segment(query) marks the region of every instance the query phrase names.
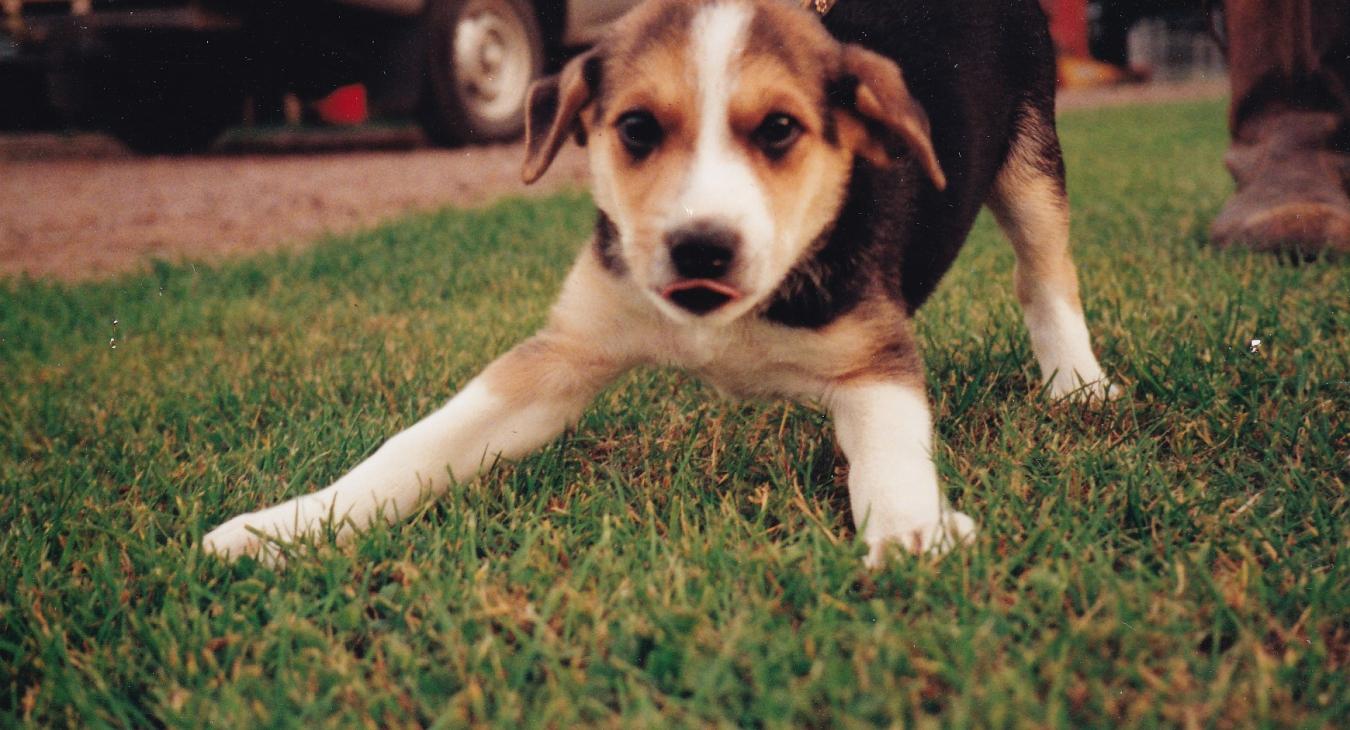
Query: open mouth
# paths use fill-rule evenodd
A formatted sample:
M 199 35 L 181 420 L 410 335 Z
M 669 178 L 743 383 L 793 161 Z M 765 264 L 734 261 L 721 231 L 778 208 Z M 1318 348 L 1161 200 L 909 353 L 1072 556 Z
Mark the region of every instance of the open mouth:
M 705 279 L 694 279 L 676 282 L 666 287 L 662 292 L 662 296 L 683 309 L 697 315 L 705 315 L 741 297 L 739 290 L 717 281 Z

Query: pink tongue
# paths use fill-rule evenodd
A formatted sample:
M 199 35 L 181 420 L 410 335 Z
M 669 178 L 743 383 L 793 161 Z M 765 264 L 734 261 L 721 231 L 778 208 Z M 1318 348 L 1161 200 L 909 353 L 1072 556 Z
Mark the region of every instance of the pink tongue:
M 707 289 L 722 295 L 731 300 L 738 299 L 741 295 L 738 290 L 715 280 L 701 279 L 677 281 L 665 288 L 662 292 L 663 297 L 670 298 L 673 294 L 683 291 L 698 289 Z

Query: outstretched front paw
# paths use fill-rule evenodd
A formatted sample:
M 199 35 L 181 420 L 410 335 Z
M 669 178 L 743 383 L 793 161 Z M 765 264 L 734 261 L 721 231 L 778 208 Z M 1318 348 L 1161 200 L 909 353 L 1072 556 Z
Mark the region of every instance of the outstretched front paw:
M 894 519 L 874 529 L 870 525 L 863 537 L 869 549 L 863 563 L 870 569 L 879 568 L 884 562 L 888 548 L 893 545 L 901 547 L 915 554 L 941 554 L 962 544 L 972 542 L 976 532 L 976 525 L 972 518 L 956 510 L 945 510 L 935 519 Z
M 286 536 L 275 534 L 275 528 L 257 513 L 243 513 L 218 526 L 203 537 L 202 546 L 207 553 L 214 554 L 224 559 L 233 561 L 246 555 L 254 557 L 265 563 L 273 564 L 279 561 L 280 555 L 275 540 Z

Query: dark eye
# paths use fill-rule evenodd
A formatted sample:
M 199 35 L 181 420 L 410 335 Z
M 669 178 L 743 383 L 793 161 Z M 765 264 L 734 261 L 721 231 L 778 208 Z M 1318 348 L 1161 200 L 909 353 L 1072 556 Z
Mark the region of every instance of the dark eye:
M 789 115 L 778 113 L 773 113 L 768 115 L 752 133 L 751 137 L 754 144 L 760 148 L 770 158 L 777 159 L 786 153 L 795 143 L 803 131 L 799 122 Z
M 643 110 L 625 112 L 616 122 L 616 128 L 621 142 L 630 154 L 636 159 L 641 160 L 653 151 L 663 140 L 664 132 L 660 124 L 651 113 Z

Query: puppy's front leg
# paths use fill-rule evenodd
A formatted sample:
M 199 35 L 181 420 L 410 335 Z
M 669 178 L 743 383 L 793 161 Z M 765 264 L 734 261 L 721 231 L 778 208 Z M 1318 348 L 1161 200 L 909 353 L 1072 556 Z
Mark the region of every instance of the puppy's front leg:
M 516 459 L 546 443 L 576 421 L 588 401 L 623 368 L 587 347 L 581 339 L 546 330 L 499 358 L 441 408 L 388 441 L 366 460 L 327 488 L 260 511 L 236 516 L 204 536 L 206 550 L 229 557 L 257 553 L 267 541 L 257 533 L 283 541 L 318 532 L 331 521 L 340 539 L 348 538 L 353 530 L 364 528 L 381 515 L 390 522 L 409 515 L 422 499 L 441 495 L 452 479 L 467 480 L 499 458 Z
M 951 510 L 942 496 L 931 454 L 931 417 L 925 395 L 919 387 L 892 381 L 870 381 L 841 385 L 831 393 L 828 403 L 834 419 L 838 441 L 849 461 L 849 493 L 854 521 L 869 549 L 865 562 L 871 568 L 883 563 L 886 545 L 895 543 L 914 552 L 943 551 L 974 536 L 975 524 L 967 515 Z

